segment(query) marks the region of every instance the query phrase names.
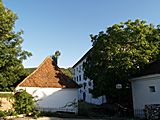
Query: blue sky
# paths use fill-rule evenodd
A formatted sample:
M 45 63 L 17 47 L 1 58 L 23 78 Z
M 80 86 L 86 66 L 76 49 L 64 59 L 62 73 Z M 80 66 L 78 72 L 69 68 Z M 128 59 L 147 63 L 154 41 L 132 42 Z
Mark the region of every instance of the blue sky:
M 127 21 L 129 19 L 133 20 L 137 19 L 145 20 L 149 23 L 153 23 L 155 25 L 160 24 L 160 18 L 159 14 L 160 8 L 160 0 L 3 0 L 3 2 L 7 8 L 9 8 L 17 14 L 19 18 L 16 23 L 15 28 L 16 32 L 21 29 L 25 31 L 23 37 L 24 38 L 23 49 L 27 50 L 32 52 L 33 56 L 28 59 L 23 63 L 25 67 L 36 67 L 44 60 L 46 56 L 51 55 L 57 50 L 61 50 L 61 55 L 59 58 L 59 67 L 71 67 L 91 48 L 91 44 L 89 34 L 97 34 L 101 31 L 114 24 Z

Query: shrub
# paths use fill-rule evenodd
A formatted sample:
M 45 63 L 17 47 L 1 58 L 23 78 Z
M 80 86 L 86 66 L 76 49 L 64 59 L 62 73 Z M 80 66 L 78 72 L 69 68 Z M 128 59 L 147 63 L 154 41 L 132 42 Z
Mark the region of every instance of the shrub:
M 13 105 L 14 108 L 17 114 L 24 114 L 28 115 L 32 114 L 36 114 L 35 111 L 37 110 L 35 109 L 36 107 L 35 101 L 36 102 L 32 96 L 33 95 L 31 95 L 24 90 L 20 90 L 20 91 L 15 93 L 14 96 L 15 101 Z
M 11 109 L 10 109 L 5 112 L 6 116 L 16 116 L 17 115 L 16 111 L 15 111 Z
M 5 111 L 1 111 L 0 109 L 0 118 L 1 118 L 6 116 L 6 112 Z

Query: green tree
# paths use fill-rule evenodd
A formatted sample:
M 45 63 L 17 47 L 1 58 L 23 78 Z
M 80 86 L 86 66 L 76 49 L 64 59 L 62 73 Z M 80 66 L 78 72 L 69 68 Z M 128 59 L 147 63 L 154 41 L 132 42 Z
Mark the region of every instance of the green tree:
M 73 70 L 70 66 L 69 68 L 60 68 L 63 73 L 70 79 L 73 79 Z
M 27 57 L 31 56 L 31 53 L 23 50 L 21 45 L 23 41 L 22 37 L 21 36 L 23 33 L 23 31 L 17 32 L 14 31 L 14 25 L 17 19 L 17 15 L 12 12 L 11 10 L 4 7 L 2 2 L 0 2 L 0 90 L 3 90 L 8 91 L 12 89 L 19 80 L 23 78 L 26 74 L 26 73 L 22 64 L 22 61 L 26 59 Z
M 119 93 L 125 104 L 131 97 L 131 90 L 130 83 L 128 79 L 139 73 L 144 69 L 146 65 L 158 59 L 160 51 L 160 26 L 155 27 L 151 24 L 147 24 L 146 21 L 137 20 L 133 21 L 129 20 L 126 22 L 121 22 L 120 24 L 116 24 L 110 27 L 105 31 L 99 32 L 99 35 L 91 35 L 91 39 L 93 46 L 84 64 L 85 75 L 92 80 L 94 84 L 94 88 L 92 91 L 95 96 L 106 95 L 110 103 L 118 101 L 116 100 Z M 116 84 L 122 84 L 122 88 L 120 91 L 116 90 Z

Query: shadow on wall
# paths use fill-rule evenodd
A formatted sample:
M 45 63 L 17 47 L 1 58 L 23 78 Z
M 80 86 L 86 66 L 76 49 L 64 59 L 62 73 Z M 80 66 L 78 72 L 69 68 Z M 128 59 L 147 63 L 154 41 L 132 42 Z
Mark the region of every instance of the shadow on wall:
M 66 88 L 78 88 L 79 86 L 71 79 L 63 73 L 60 69 L 61 68 L 57 68 L 59 67 L 54 63 L 56 62 L 52 61 L 53 68 L 56 72 L 57 70 L 57 72 L 55 76 L 55 77 L 59 79 L 58 83 L 62 86 L 64 86 Z
M 45 92 L 42 91 L 42 93 L 44 96 L 43 95 L 42 99 L 38 100 L 38 103 L 37 101 L 39 108 L 46 109 L 48 111 L 61 111 L 76 112 L 78 108 L 77 109 L 78 105 L 78 102 L 77 93 L 76 89 L 64 89 L 66 88 L 59 90 L 54 92 L 50 95 L 47 96 Z

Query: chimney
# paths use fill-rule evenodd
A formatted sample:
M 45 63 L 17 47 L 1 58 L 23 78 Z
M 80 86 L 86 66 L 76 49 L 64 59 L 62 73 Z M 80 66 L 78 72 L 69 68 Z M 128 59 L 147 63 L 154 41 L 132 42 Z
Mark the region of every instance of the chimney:
M 56 64 L 57 66 L 58 62 L 58 58 L 60 55 L 61 54 L 60 51 L 56 51 L 52 57 L 52 58 Z
M 57 59 L 53 54 L 52 58 L 56 65 L 57 65 Z

